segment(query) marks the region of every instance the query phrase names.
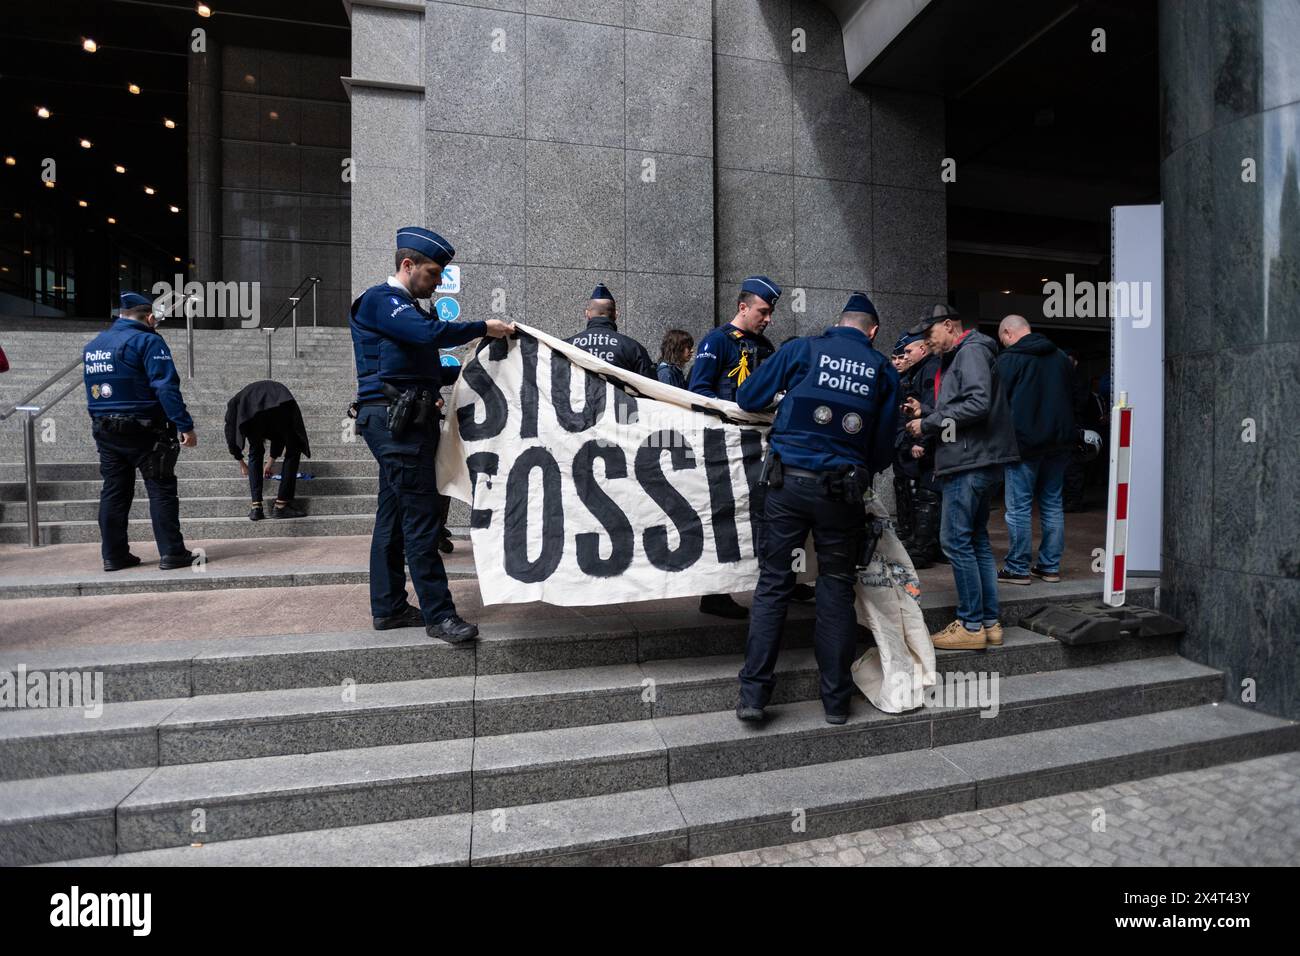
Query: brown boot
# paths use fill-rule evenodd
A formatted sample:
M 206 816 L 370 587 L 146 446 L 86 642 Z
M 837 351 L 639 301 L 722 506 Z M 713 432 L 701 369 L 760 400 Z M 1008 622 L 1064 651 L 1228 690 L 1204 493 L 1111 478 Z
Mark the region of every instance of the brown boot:
M 986 633 L 983 627 L 976 631 L 971 631 L 959 620 L 954 620 L 945 629 L 931 636 L 933 645 L 936 649 L 950 649 L 954 650 L 973 649 L 985 649 L 987 645 Z

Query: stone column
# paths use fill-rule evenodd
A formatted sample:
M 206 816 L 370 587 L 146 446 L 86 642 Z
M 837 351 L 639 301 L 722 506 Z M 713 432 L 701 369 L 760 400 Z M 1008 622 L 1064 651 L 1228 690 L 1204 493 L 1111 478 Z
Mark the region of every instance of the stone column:
M 1300 718 L 1300 461 L 1300 106 L 1300 7 L 1291 0 L 1161 0 L 1159 45 L 1163 128 L 1161 176 L 1165 223 L 1165 502 L 1161 607 L 1188 624 L 1183 654 L 1228 672 L 1228 700 L 1242 702 L 1243 682 L 1253 682 L 1255 706 L 1270 713 Z

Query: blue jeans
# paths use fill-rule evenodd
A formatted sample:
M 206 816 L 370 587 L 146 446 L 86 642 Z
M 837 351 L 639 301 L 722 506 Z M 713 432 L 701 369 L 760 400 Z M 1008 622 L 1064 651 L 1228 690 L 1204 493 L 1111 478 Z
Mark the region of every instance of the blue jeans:
M 1010 542 L 1003 568 L 1009 573 L 1023 576 L 1028 574 L 1032 550 L 1032 506 L 1036 497 L 1039 503 L 1042 538 L 1038 552 L 1038 567 L 1049 572 L 1059 572 L 1064 540 L 1063 485 L 1071 455 L 1066 451 L 1005 466 L 1005 494 L 1006 520 Z
M 958 595 L 957 616 L 969 629 L 976 629 L 999 618 L 997 571 L 987 531 L 992 490 L 1002 475 L 1002 466 L 994 465 L 944 476 L 940 544 L 951 566 Z

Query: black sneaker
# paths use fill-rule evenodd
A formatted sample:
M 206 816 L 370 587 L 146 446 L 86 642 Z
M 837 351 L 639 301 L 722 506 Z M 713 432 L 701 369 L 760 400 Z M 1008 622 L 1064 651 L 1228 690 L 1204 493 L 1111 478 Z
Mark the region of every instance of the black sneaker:
M 792 599 L 796 601 L 805 602 L 814 601 L 816 596 L 814 586 L 804 583 L 797 583 L 792 593 Z
M 159 563 L 159 570 L 172 570 L 190 567 L 197 556 L 193 551 L 186 551 L 177 554 L 161 556 Z
M 736 620 L 745 619 L 748 615 L 748 609 L 738 603 L 728 594 L 714 594 L 700 597 L 699 612 Z
M 410 627 L 424 627 L 425 623 L 421 611 L 415 607 L 407 605 L 404 609 L 396 614 L 384 617 L 376 617 L 372 620 L 374 630 L 383 630 Z
M 1054 572 L 1046 571 L 1039 566 L 1035 565 L 1030 568 L 1030 575 L 1038 578 L 1047 583 L 1059 583 L 1061 578 L 1058 572 Z
M 263 507 L 260 505 L 253 505 L 250 509 L 248 516 L 250 521 L 259 521 L 264 519 L 265 515 Z
M 272 508 L 272 517 L 276 519 L 286 519 L 307 517 L 307 512 L 291 502 L 283 506 L 277 505 Z
M 441 553 L 446 554 L 453 553 L 454 549 L 453 539 L 449 536 L 444 536 L 439 538 L 438 544 L 438 548 Z
M 137 556 L 128 552 L 124 557 L 117 559 L 103 562 L 103 570 L 106 572 L 113 572 L 137 566 L 141 564 L 141 559 Z
M 736 715 L 739 720 L 747 722 L 758 723 L 763 722 L 766 717 L 763 707 L 750 707 L 738 702 L 736 709 Z
M 1008 572 L 1003 568 L 999 568 L 997 572 L 997 582 L 1025 586 L 1031 585 L 1031 578 L 1027 575 L 1019 575 Z
M 845 725 L 848 719 L 848 714 L 834 714 L 827 712 L 825 714 L 825 723 L 832 725 Z
M 425 628 L 428 636 L 440 639 L 452 644 L 466 644 L 473 641 L 478 635 L 479 631 L 476 625 L 466 622 L 455 614 Z

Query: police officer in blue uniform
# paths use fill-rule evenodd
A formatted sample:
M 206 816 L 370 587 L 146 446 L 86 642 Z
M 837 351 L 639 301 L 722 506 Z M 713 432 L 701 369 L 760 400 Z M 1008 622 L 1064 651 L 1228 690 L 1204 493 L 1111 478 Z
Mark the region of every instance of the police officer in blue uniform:
M 731 321 L 710 331 L 700 342 L 690 375 L 688 390 L 707 397 L 735 401 L 738 387 L 776 350 L 763 333 L 771 322 L 774 308 L 781 295 L 781 287 L 767 276 L 752 276 L 743 280 L 737 300 L 737 313 Z M 699 607 L 701 612 L 731 619 L 744 619 L 748 614 L 748 610 L 727 594 L 702 595 Z
M 737 301 L 737 313 L 731 321 L 712 330 L 701 340 L 690 375 L 689 388 L 692 392 L 708 397 L 734 401 L 738 387 L 776 350 L 763 333 L 771 322 L 774 308 L 781 295 L 782 288 L 766 276 L 751 276 L 743 281 Z
M 787 608 L 796 584 L 792 556 L 812 531 L 818 566 L 814 649 L 819 668 L 821 697 L 828 723 L 843 724 L 849 715 L 857 627 L 854 609 L 856 570 L 866 535 L 866 517 L 862 497 L 874 474 L 891 465 L 897 425 L 898 375 L 888 360 L 871 346 L 879 327 L 875 308 L 865 293 L 854 292 L 837 323 L 820 336 L 796 339 L 783 347 L 742 385 L 735 399 L 743 410 L 764 410 L 784 391 L 769 436 L 770 446 L 764 468 L 763 530 L 758 544 L 760 573 L 753 603 L 736 715 L 742 720 L 761 721 L 774 685 L 774 674 Z
M 418 303 L 438 287 L 443 269 L 455 254 L 449 241 L 429 229 L 412 226 L 397 231 L 394 276 L 364 292 L 352 305 L 350 322 L 358 379 L 357 426 L 379 465 L 379 489 L 370 560 L 370 590 L 373 625 L 377 630 L 424 625 L 427 635 L 457 644 L 474 640 L 479 629 L 457 616 L 439 551 L 439 500 L 433 465 L 439 433 L 436 403 L 443 375 L 439 349 L 457 346 L 483 336 L 504 337 L 514 332 L 514 324 L 495 319 L 476 322 L 439 321 Z M 406 600 L 406 565 L 410 570 L 420 608 L 411 607 Z
M 616 326 L 617 309 L 614 297 L 602 282 L 596 286 L 585 310 L 586 326 L 584 330 L 564 340 L 622 369 L 650 377 L 655 377 L 655 366 L 643 345 L 633 337 L 619 331 Z
M 185 546 L 179 519 L 178 483 L 174 470 L 180 446 L 195 447 L 197 442 L 193 421 L 182 398 L 179 377 L 165 339 L 155 330 L 158 320 L 149 299 L 132 291 L 121 294 L 119 315 L 110 328 L 96 336 L 85 348 L 84 375 L 87 402 L 103 480 L 98 517 L 104 571 L 115 571 L 141 564 L 140 558 L 130 552 L 127 535 L 129 511 L 134 497 L 136 470 L 141 473 L 150 502 L 150 517 L 163 571 L 190 566 L 194 556 Z

